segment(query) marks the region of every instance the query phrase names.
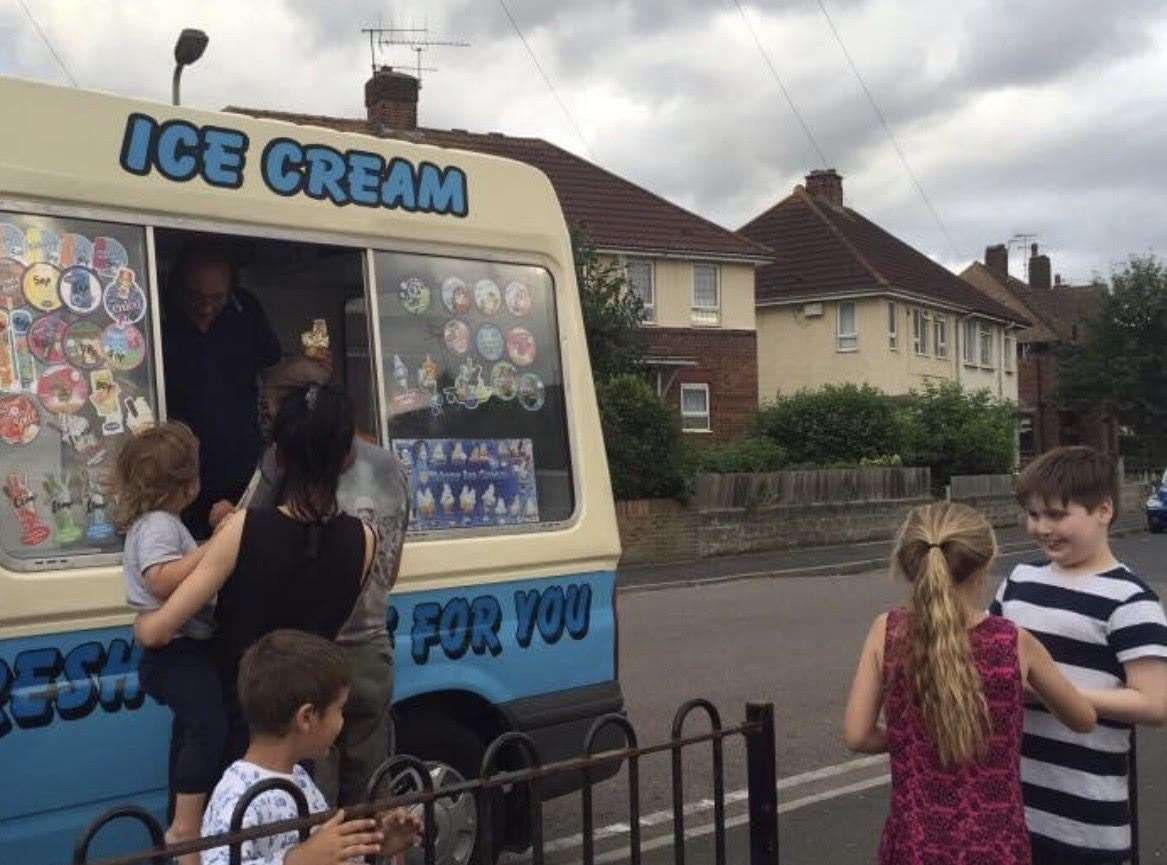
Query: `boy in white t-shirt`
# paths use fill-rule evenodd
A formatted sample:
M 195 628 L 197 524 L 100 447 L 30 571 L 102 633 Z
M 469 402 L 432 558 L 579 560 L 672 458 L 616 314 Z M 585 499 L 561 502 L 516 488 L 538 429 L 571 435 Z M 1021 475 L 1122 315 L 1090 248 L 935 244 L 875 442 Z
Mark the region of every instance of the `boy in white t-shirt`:
M 311 814 L 328 810 L 323 795 L 299 762 L 323 759 L 341 731 L 350 678 L 344 653 L 332 642 L 301 632 L 280 629 L 265 636 L 248 649 L 239 666 L 238 697 L 252 737 L 245 756 L 228 767 L 211 796 L 202 825 L 203 837 L 227 833 L 236 804 L 252 785 L 270 778 L 285 778 L 303 791 Z M 315 830 L 310 839 L 300 844 L 296 831 L 243 843 L 243 865 L 337 865 L 358 860 L 367 855 L 396 856 L 416 843 L 421 825 L 417 817 L 400 808 L 374 819 L 346 820 L 343 809 Z M 247 809 L 242 824 L 245 828 L 298 817 L 297 807 L 289 794 L 275 789 L 256 798 Z M 221 847 L 202 852 L 202 865 L 225 865 L 229 860 L 229 848 Z

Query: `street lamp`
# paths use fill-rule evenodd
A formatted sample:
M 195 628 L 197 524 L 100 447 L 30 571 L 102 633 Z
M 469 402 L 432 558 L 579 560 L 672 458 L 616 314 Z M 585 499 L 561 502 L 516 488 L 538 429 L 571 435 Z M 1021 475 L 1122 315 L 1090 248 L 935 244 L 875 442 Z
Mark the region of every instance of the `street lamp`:
M 172 89 L 172 103 L 176 106 L 180 104 L 180 80 L 182 72 L 184 66 L 192 64 L 201 57 L 209 41 L 208 37 L 202 30 L 187 28 L 182 31 L 174 47 L 174 53 L 176 64 L 173 76 Z

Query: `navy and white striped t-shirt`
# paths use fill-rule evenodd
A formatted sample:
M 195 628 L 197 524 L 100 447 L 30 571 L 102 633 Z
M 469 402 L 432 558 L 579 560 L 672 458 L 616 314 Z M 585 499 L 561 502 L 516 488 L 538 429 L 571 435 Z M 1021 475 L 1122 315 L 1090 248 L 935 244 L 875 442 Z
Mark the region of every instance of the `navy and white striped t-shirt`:
M 1042 706 L 1026 706 L 1021 765 L 1026 814 L 1036 860 L 1120 862 L 1127 858 L 1131 844 L 1127 765 L 1131 725 L 1100 719 L 1093 732 L 1082 734 L 1071 731 Z M 1045 646 L 1068 679 L 1080 688 L 1099 689 L 1122 687 L 1126 681 L 1122 664 L 1144 657 L 1167 658 L 1167 617 L 1157 595 L 1124 565 L 1096 575 L 1068 577 L 1056 574 L 1048 563 L 1017 566 L 1001 586 L 990 610 L 1029 630 Z

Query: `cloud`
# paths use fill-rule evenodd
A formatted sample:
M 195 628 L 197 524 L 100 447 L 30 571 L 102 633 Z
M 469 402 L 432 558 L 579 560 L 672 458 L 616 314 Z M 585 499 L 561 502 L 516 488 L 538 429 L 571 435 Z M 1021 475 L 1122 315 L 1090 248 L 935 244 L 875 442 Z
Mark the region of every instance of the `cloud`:
M 763 62 L 732 0 L 506 0 L 509 8 L 574 121 L 569 121 L 535 69 L 498 3 L 487 0 L 450 0 L 389 4 L 372 0 L 263 0 L 150 6 L 119 0 L 88 6 L 83 23 L 68 0 L 30 1 L 30 7 L 82 86 L 168 101 L 173 41 L 182 26 L 202 26 L 212 37 L 206 56 L 184 74 L 184 101 L 209 109 L 235 104 L 347 116 L 364 114 L 362 86 L 369 73 L 369 46 L 359 28 L 371 25 L 428 26 L 431 37 L 465 39 L 472 48 L 434 47 L 422 59 L 441 71 L 425 75 L 419 114 L 423 124 L 544 137 L 728 227 L 740 225 L 786 194 L 818 160 Z M 843 172 L 848 203 L 927 253 L 955 268 L 1018 230 L 1037 232 L 1054 257 L 1054 269 L 1081 280 L 1134 252 L 1167 251 L 1167 207 L 1149 192 L 1166 181 L 1167 114 L 1154 84 L 1166 75 L 1167 8 L 1152 0 L 1127 0 L 1121 14 L 1102 14 L 1090 0 L 1037 0 L 1008 6 L 971 0 L 825 0 L 838 30 L 954 241 L 952 250 L 905 173 L 816 4 L 807 0 L 741 0 L 748 17 L 831 165 Z M 64 77 L 17 5 L 0 9 L 0 73 L 64 83 Z M 377 61 L 408 67 L 416 60 L 407 47 L 382 51 Z

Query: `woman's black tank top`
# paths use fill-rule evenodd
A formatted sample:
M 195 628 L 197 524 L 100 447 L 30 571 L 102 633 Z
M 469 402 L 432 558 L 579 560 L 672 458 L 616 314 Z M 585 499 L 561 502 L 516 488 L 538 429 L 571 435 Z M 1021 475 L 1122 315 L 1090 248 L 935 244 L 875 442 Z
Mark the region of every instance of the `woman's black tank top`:
M 311 525 L 296 520 L 275 509 L 248 510 L 235 569 L 220 591 L 216 605 L 216 629 L 214 640 L 225 687 L 233 693 L 240 660 L 248 647 L 265 634 L 284 628 L 300 630 L 331 640 L 350 615 L 362 588 L 365 554 L 365 535 L 362 521 L 342 513 L 324 525 Z M 314 543 L 310 534 L 319 533 Z

